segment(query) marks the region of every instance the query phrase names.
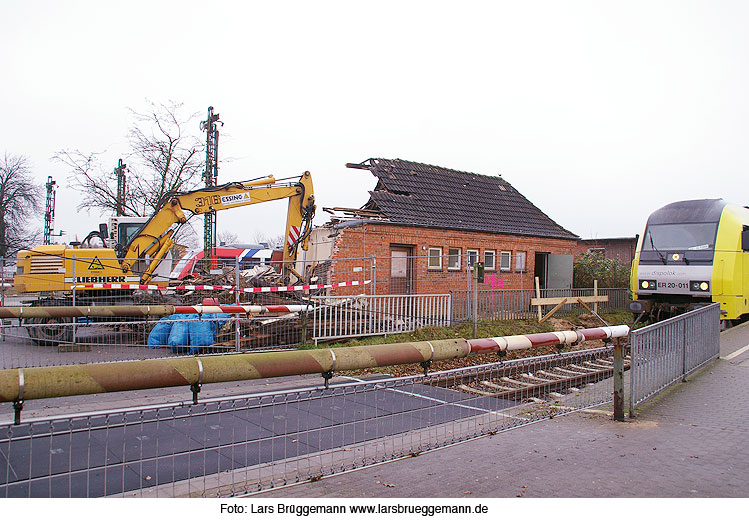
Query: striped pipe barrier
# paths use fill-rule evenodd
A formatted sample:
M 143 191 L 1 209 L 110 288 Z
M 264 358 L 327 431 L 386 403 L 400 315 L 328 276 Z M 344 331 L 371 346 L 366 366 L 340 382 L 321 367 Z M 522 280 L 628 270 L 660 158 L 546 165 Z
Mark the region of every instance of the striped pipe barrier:
M 24 400 L 179 386 L 197 386 L 207 383 L 227 382 L 318 373 L 328 378 L 335 372 L 416 363 L 427 364 L 433 362 L 465 357 L 469 354 L 525 349 L 537 346 L 571 344 L 594 339 L 607 339 L 623 337 L 629 333 L 629 326 L 619 326 L 472 340 L 458 339 L 323 349 L 221 355 L 210 355 L 135 361 L 0 370 L 0 402 L 11 401 L 20 407 Z
M 55 318 L 94 317 L 132 317 L 155 316 L 162 317 L 177 314 L 233 313 L 246 314 L 291 313 L 310 311 L 314 307 L 310 305 L 270 305 L 266 306 L 252 305 L 230 305 L 212 306 L 198 305 L 194 306 L 156 305 L 145 306 L 131 305 L 117 305 L 115 306 L 51 306 L 29 307 L 0 307 L 0 318 Z
M 125 284 L 110 284 L 106 283 L 92 284 L 82 284 L 73 286 L 76 290 L 95 289 L 147 290 L 206 290 L 233 291 L 243 293 L 278 292 L 288 292 L 295 291 L 316 290 L 350 286 L 368 285 L 372 280 L 365 280 L 363 281 L 350 281 L 333 284 L 323 285 L 272 286 L 264 287 L 236 288 L 230 285 L 185 285 L 168 287 L 153 285 Z

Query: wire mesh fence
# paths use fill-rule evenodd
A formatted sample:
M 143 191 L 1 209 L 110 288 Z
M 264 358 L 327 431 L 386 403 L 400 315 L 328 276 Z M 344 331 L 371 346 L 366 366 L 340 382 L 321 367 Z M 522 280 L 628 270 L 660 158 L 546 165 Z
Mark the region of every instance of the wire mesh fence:
M 326 298 L 319 308 L 313 309 L 313 339 L 316 343 L 322 340 L 348 338 L 385 334 L 394 334 L 413 331 L 428 326 L 450 326 L 452 319 L 450 294 L 421 294 L 420 295 L 338 296 Z
M 31 420 L 18 425 L 0 424 L 0 495 L 7 497 L 187 496 L 226 496 L 246 494 L 304 481 L 415 454 L 611 401 L 612 395 L 611 348 L 600 348 L 444 371 L 421 376 L 374 380 L 340 377 L 328 388 L 314 387 L 209 400 L 193 404 L 180 403 Z
M 691 312 L 633 331 L 630 336 L 632 363 L 630 379 L 630 415 L 636 407 L 674 383 L 681 380 L 698 368 L 719 355 L 720 305 L 715 303 Z

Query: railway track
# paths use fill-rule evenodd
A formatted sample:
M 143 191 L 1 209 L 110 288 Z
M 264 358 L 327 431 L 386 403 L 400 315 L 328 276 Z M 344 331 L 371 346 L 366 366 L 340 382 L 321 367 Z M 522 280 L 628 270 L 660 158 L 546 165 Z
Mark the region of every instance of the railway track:
M 470 370 L 436 380 L 434 384 L 481 396 L 518 400 L 544 397 L 559 398 L 589 384 L 596 383 L 611 377 L 613 373 L 613 358 L 611 349 L 599 350 L 586 358 L 581 358 L 579 352 L 570 357 L 564 354 L 520 366 L 509 363 L 505 366 L 500 365 L 489 372 L 485 369 Z M 624 370 L 630 369 L 630 359 L 627 355 L 624 360 Z

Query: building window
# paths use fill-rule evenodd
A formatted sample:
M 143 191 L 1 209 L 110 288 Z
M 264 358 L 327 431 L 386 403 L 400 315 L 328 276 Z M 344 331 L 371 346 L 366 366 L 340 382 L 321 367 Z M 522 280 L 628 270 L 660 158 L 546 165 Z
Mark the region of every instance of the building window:
M 495 250 L 485 250 L 484 255 L 484 266 L 485 270 L 495 270 Z
M 430 247 L 428 253 L 428 269 L 442 270 L 442 247 Z
M 479 259 L 479 251 L 475 249 L 468 249 L 467 252 L 467 262 L 468 266 L 473 266 L 474 264 L 478 263 Z
M 525 270 L 526 266 L 526 252 L 516 252 L 515 256 L 516 256 L 515 270 L 520 271 L 521 271 Z
M 511 251 L 500 251 L 500 270 L 505 271 L 509 271 L 511 268 Z
M 461 254 L 461 248 L 448 248 L 448 270 L 460 270 L 461 266 L 460 260 Z

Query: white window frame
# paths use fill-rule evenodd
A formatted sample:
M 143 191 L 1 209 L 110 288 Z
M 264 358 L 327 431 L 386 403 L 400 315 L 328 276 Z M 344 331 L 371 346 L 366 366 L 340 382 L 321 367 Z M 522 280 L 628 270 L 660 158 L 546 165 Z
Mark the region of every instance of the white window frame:
M 484 266 L 485 270 L 495 270 L 496 264 L 496 251 L 494 250 L 485 250 L 484 253 Z M 487 256 L 491 254 L 491 260 L 492 262 L 491 267 L 487 262 Z
M 523 251 L 518 251 L 515 255 L 516 259 L 515 270 L 522 271 L 526 269 L 527 252 Z M 521 263 L 522 260 L 522 265 Z
M 448 250 L 448 262 L 447 266 L 448 270 L 461 270 L 461 248 L 451 247 Z M 450 264 L 453 257 L 457 262 L 457 266 Z M 457 254 L 451 254 L 451 251 L 457 251 Z
M 428 270 L 442 270 L 442 247 L 429 247 L 428 252 Z M 439 262 L 437 266 L 432 265 L 432 257 L 437 257 Z M 435 256 L 432 255 L 432 251 L 437 251 L 437 255 Z
M 478 249 L 467 249 L 466 251 L 467 261 L 467 265 L 471 266 L 475 265 L 474 264 L 479 262 L 479 258 L 480 252 Z
M 500 251 L 500 270 L 503 271 L 511 271 L 512 252 L 510 251 Z M 503 262 L 503 257 L 507 255 L 507 261 L 506 266 Z

